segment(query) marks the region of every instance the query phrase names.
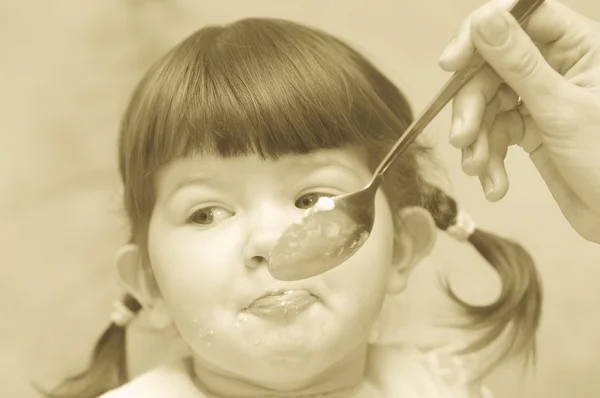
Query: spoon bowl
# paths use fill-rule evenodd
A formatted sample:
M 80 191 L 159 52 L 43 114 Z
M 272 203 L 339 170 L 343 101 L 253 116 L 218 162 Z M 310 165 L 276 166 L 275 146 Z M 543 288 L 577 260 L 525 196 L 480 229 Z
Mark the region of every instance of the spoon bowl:
M 375 194 L 382 178 L 372 180 L 363 190 L 333 197 L 322 198 L 297 222 L 291 225 L 282 236 L 272 250 L 268 264 L 269 271 L 274 278 L 284 281 L 290 281 L 308 278 L 322 273 L 334 268 L 354 255 L 362 246 L 369 236 L 373 227 L 375 212 Z

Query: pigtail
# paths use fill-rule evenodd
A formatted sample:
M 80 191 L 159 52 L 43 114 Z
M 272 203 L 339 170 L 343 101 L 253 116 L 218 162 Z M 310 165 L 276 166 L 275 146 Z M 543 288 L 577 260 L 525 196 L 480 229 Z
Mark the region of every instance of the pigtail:
M 455 200 L 436 187 L 429 197 L 425 206 L 431 213 L 438 228 L 447 232 L 458 240 L 468 241 L 496 270 L 502 282 L 502 291 L 497 301 L 490 305 L 476 306 L 463 302 L 451 289 L 445 280 L 444 285 L 451 298 L 463 308 L 469 318 L 469 323 L 465 326 L 483 333 L 471 345 L 460 352 L 464 354 L 480 350 L 489 346 L 506 332 L 506 343 L 501 347 L 499 356 L 483 374 L 508 356 L 514 354 L 526 353 L 526 361 L 535 358 L 535 336 L 541 319 L 542 289 L 539 276 L 532 258 L 524 248 L 515 242 L 478 229 L 466 213 L 459 209 Z
M 129 323 L 141 309 L 140 303 L 133 297 L 129 295 L 125 295 L 122 301 L 115 303 L 115 307 L 111 317 L 111 323 L 96 343 L 92 356 L 89 368 L 83 372 L 68 378 L 60 385 L 51 392 L 46 392 L 36 387 L 46 398 L 96 398 L 110 390 L 114 389 L 127 382 L 126 331 Z

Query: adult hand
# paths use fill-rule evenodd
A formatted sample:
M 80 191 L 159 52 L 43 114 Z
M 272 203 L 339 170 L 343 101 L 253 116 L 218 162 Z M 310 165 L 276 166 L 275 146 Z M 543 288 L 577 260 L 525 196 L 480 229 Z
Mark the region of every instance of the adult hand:
M 468 175 L 478 175 L 488 200 L 495 201 L 503 198 L 508 189 L 508 179 L 504 165 L 508 147 L 514 144 L 522 147 L 529 155 L 562 211 L 574 229 L 585 239 L 600 243 L 600 24 L 586 18 L 554 0 L 546 0 L 522 29 L 507 10 L 512 2 L 505 0 L 492 0 L 471 14 L 466 20 L 455 38 L 444 51 L 439 62 L 443 69 L 452 72 L 465 66 L 476 49 L 489 64 L 468 83 L 454 99 L 450 143 L 462 150 L 462 168 Z M 522 98 L 523 106 L 514 109 L 518 96 Z

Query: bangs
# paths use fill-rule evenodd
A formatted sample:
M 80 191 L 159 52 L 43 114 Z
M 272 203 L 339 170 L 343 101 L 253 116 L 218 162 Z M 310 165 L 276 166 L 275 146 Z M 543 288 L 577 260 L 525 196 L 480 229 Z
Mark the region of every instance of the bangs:
M 287 21 L 270 19 L 245 19 L 228 26 L 205 28 L 191 36 L 170 52 L 150 71 L 140 86 L 139 101 L 138 109 L 128 111 L 130 120 L 138 120 L 130 149 L 144 160 L 143 169 L 150 173 L 174 158 L 196 154 L 212 154 L 227 158 L 255 154 L 262 158 L 275 160 L 284 155 L 308 153 L 317 150 L 349 146 L 370 147 L 391 144 L 410 123 L 410 109 L 400 91 L 380 92 L 394 86 L 367 61 L 342 42 L 320 31 Z M 398 104 L 397 109 L 389 109 L 388 104 Z M 143 144 L 134 151 L 135 142 Z

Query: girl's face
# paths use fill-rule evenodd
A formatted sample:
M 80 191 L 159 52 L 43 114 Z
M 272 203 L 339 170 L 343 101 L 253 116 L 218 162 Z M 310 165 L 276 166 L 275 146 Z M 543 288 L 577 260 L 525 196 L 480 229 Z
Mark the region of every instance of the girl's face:
M 242 374 L 249 379 L 266 382 L 277 380 L 284 384 L 289 380 L 315 375 L 362 348 L 381 307 L 386 291 L 402 275 L 394 264 L 394 233 L 391 210 L 381 192 L 376 199 L 376 217 L 372 235 L 356 255 L 340 266 L 322 275 L 296 282 L 281 282 L 271 277 L 266 266 L 269 252 L 282 232 L 323 195 L 335 195 L 360 189 L 366 185 L 372 174 L 360 157 L 353 151 L 339 149 L 285 157 L 276 162 L 261 160 L 255 156 L 227 159 L 210 156 L 198 156 L 177 160 L 163 169 L 156 179 L 157 199 L 149 227 L 149 258 L 162 300 L 179 332 L 191 348 L 201 366 L 226 373 Z M 301 294 L 286 313 L 270 306 L 264 315 L 248 309 L 260 297 L 282 290 L 296 290 Z

